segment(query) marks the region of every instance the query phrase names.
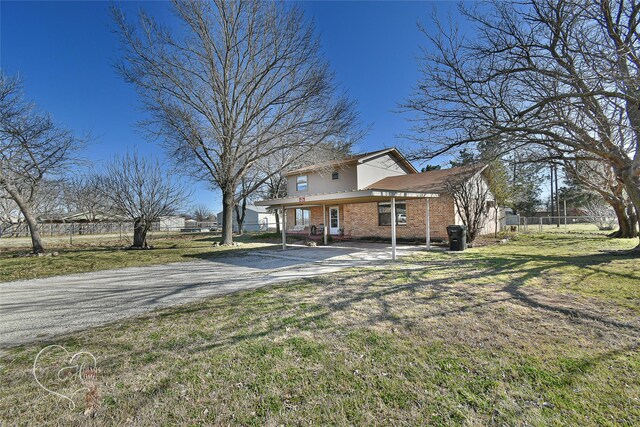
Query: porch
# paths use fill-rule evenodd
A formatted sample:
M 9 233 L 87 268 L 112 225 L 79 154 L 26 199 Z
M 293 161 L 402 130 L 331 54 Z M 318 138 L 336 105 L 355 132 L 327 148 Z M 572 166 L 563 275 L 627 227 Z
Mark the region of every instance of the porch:
M 430 199 L 438 197 L 438 194 L 397 191 L 361 190 L 341 193 L 321 194 L 261 201 L 256 204 L 279 210 L 282 220 L 282 246 L 284 251 L 287 247 L 287 236 L 300 236 L 310 240 L 321 242 L 327 245 L 330 237 L 336 241 L 352 240 L 353 236 L 350 230 L 358 225 L 361 230 L 371 218 L 363 219 L 361 214 L 353 207 L 367 203 L 377 205 L 377 213 L 375 219 L 375 227 L 379 233 L 382 229 L 385 236 L 391 240 L 391 258 L 395 261 L 397 252 L 396 238 L 398 233 L 397 225 L 406 226 L 407 216 L 405 201 L 409 200 L 424 204 L 420 221 L 427 250 L 431 244 L 430 225 L 431 221 L 429 204 Z

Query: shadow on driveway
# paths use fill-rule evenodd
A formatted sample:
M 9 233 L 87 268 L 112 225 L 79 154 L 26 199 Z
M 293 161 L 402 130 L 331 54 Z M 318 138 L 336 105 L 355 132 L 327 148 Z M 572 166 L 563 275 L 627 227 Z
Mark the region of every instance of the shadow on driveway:
M 12 282 L 0 283 L 0 311 L 2 318 L 0 325 L 0 347 L 14 346 L 119 320 L 161 307 L 191 302 L 204 298 L 303 278 L 332 273 L 347 268 L 389 262 L 390 258 L 388 245 L 361 243 L 324 247 L 291 246 L 286 250 L 254 250 L 209 258 L 198 256 L 199 261 L 127 268 Z M 401 245 L 398 254 L 411 253 L 419 248 Z

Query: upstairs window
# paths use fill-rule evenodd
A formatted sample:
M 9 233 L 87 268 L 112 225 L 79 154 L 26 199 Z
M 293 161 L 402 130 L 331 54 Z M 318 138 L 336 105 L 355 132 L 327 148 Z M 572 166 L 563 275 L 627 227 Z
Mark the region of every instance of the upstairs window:
M 307 175 L 302 175 L 304 176 L 298 176 L 296 179 L 296 191 L 306 191 L 308 187 Z
M 332 180 L 338 180 L 339 178 L 339 173 L 336 171 L 335 170 L 332 174 Z
M 378 204 L 379 226 L 391 226 L 391 202 L 382 202 Z M 395 202 L 396 214 L 396 226 L 403 226 L 407 224 L 407 219 L 406 202 Z

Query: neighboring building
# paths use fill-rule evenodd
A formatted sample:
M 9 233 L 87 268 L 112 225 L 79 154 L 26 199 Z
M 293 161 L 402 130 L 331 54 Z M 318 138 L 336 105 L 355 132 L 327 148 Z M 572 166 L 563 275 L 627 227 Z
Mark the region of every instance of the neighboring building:
M 306 234 L 323 234 L 326 223 L 328 235 L 358 238 L 390 238 L 392 233 L 391 200 L 395 200 L 396 220 L 396 237 L 403 239 L 422 239 L 439 240 L 447 238 L 446 225 L 462 224 L 460 216 L 456 211 L 453 197 L 447 191 L 448 183 L 460 179 L 470 180 L 479 179 L 485 187 L 486 181 L 482 174 L 484 167 L 478 165 L 430 171 L 419 173 L 396 148 L 392 148 L 349 157 L 343 160 L 294 170 L 287 173 L 288 185 L 288 194 L 285 198 L 259 201 L 256 205 L 286 210 L 286 229 L 288 233 Z M 493 233 L 495 229 L 495 211 L 492 206 L 494 196 L 490 196 L 491 202 L 486 205 L 487 215 L 481 234 Z
M 276 229 L 275 214 L 269 210 L 264 206 L 247 205 L 243 227 L 243 232 L 253 232 L 274 230 Z M 238 225 L 235 210 L 233 211 L 233 231 L 238 233 Z M 222 227 L 223 216 L 223 212 L 219 212 L 217 215 L 217 219 L 218 227 Z
M 183 228 L 185 228 L 186 220 L 185 222 L 185 217 L 181 216 L 166 216 L 160 218 L 158 222 L 158 227 L 159 231 L 178 231 Z

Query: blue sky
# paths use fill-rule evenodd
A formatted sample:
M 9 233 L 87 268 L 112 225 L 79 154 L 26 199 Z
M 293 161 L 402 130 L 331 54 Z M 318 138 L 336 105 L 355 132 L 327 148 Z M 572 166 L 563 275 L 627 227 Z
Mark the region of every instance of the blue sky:
M 136 93 L 115 72 L 113 64 L 118 54 L 118 38 L 112 33 L 109 10 L 110 2 L 21 2 L 1 1 L 0 6 L 0 65 L 6 74 L 18 74 L 24 79 L 26 95 L 42 109 L 51 113 L 56 120 L 79 133 L 90 132 L 94 138 L 84 154 L 90 161 L 97 162 L 134 148 L 143 153 L 154 153 L 163 158 L 165 154 L 158 145 L 146 141 L 136 127 L 136 122 L 142 118 Z M 418 31 L 416 23 L 420 20 L 428 26 L 434 6 L 441 14 L 456 9 L 452 2 L 416 2 L 302 2 L 309 17 L 314 19 L 326 55 L 335 71 L 338 82 L 357 102 L 362 122 L 371 125 L 369 133 L 357 147 L 357 151 L 368 151 L 395 145 L 401 147 L 407 142 L 396 137 L 408 130 L 409 125 L 403 116 L 393 112 L 399 102 L 408 96 L 419 77 L 416 59 L 419 45 L 425 43 L 425 37 Z M 162 21 L 170 16 L 167 2 L 115 2 L 131 17 L 141 7 Z M 194 203 L 203 203 L 217 211 L 221 206 L 219 194 L 200 183 L 194 183 Z

